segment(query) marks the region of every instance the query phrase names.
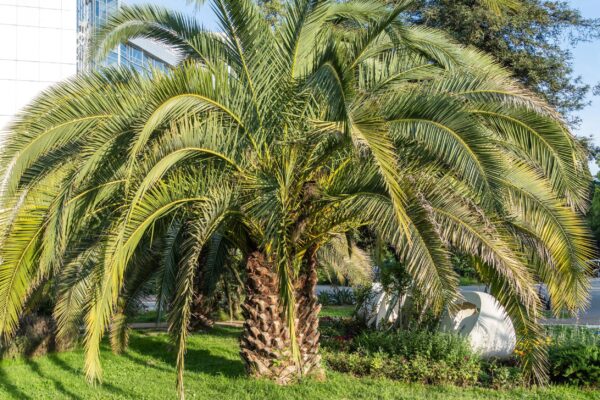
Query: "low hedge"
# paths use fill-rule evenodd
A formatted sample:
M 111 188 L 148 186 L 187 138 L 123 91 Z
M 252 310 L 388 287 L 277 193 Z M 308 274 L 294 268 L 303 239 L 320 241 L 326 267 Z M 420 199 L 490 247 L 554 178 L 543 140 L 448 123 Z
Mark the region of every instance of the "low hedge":
M 558 383 L 562 383 L 580 386 L 592 387 L 596 388 L 600 387 L 600 347 L 596 345 L 574 344 L 566 346 L 551 347 L 549 351 L 550 371 L 551 381 Z
M 341 372 L 351 373 L 356 376 L 384 377 L 396 380 L 429 384 L 450 384 L 458 386 L 470 386 L 477 383 L 480 372 L 480 363 L 477 357 L 468 357 L 459 362 L 450 363 L 444 360 L 435 360 L 419 355 L 409 359 L 399 356 L 393 356 L 380 352 L 371 354 L 340 352 L 325 352 L 325 360 L 329 368 Z
M 331 369 L 359 376 L 385 377 L 396 380 L 432 384 L 450 384 L 458 386 L 471 386 L 478 382 L 481 371 L 481 363 L 479 357 L 471 351 L 467 342 L 458 336 L 445 333 L 422 331 L 415 332 L 411 331 L 381 332 L 369 331 L 356 322 L 330 319 L 323 322 L 322 341 L 325 362 Z
M 434 331 L 370 331 L 358 322 L 351 319 L 323 318 L 321 331 L 324 360 L 330 369 L 359 376 L 385 377 L 396 380 L 432 384 L 450 384 L 458 386 L 470 386 L 474 385 L 502 389 L 509 389 L 524 385 L 523 376 L 515 358 L 500 360 L 484 360 L 471 350 L 467 341 L 460 336 Z M 550 379 L 552 383 L 574 385 L 595 388 L 600 387 L 600 332 L 584 328 L 568 327 L 548 327 L 547 334 Z

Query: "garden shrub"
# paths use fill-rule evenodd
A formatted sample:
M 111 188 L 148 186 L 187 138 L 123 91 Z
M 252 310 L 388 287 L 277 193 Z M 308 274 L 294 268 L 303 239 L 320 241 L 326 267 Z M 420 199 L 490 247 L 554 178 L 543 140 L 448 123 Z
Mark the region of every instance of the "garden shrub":
M 482 361 L 479 379 L 480 384 L 486 387 L 497 389 L 511 389 L 525 385 L 524 384 L 524 378 L 521 368 L 517 367 L 516 362 L 511 362 L 512 360 L 505 360 L 491 359 Z
M 354 301 L 358 308 L 368 300 L 370 300 L 373 294 L 372 293 L 372 285 L 359 285 L 355 287 L 354 286 L 353 291 Z
M 331 298 L 329 292 L 327 291 L 323 291 L 318 294 L 318 302 L 323 306 L 327 306 L 332 304 Z
M 470 386 L 476 384 L 480 371 L 480 364 L 477 357 L 468 358 L 459 363 L 449 363 L 444 360 L 432 360 L 421 355 L 411 359 L 407 359 L 403 357 L 393 356 L 380 352 L 371 354 L 353 353 L 342 351 L 328 352 L 324 352 L 326 363 L 330 368 L 339 372 L 350 373 L 357 376 L 384 377 L 395 380 L 428 384 L 444 385 L 449 384 L 460 386 Z
M 461 386 L 476 385 L 480 372 L 480 361 L 478 356 L 471 351 L 464 339 L 450 334 L 433 332 L 374 332 L 364 331 L 356 336 L 335 336 L 333 340 L 324 342 L 326 364 L 334 370 L 361 376 L 384 377 L 400 381 L 433 384 L 451 384 Z
M 563 383 L 573 385 L 596 387 L 600 387 L 600 331 L 579 326 L 552 326 L 546 328 L 547 338 L 549 345 L 550 377 L 553 383 Z
M 332 350 L 336 350 L 345 351 L 349 350 L 349 346 L 352 342 L 353 338 L 366 329 L 363 323 L 353 318 L 344 318 L 324 317 L 320 319 L 320 342 L 322 347 Z
M 576 344 L 551 347 L 549 352 L 550 366 L 550 374 L 553 382 L 592 387 L 600 387 L 600 347 L 596 345 Z
M 600 331 L 596 329 L 591 329 L 586 327 L 580 326 L 557 325 L 557 326 L 546 326 L 546 332 L 548 340 L 552 345 L 554 347 L 559 346 L 580 345 L 578 344 L 594 346 L 600 346 Z
M 335 305 L 354 305 L 356 302 L 354 294 L 352 290 L 347 288 L 336 288 L 331 292 L 329 294 L 331 302 Z
M 332 291 L 324 291 L 318 294 L 318 300 L 320 304 L 324 306 L 331 305 L 355 305 L 356 301 L 354 293 L 351 289 L 345 288 L 336 288 Z
M 448 333 L 424 331 L 397 331 L 393 332 L 377 331 L 375 332 L 364 332 L 358 335 L 353 342 L 354 349 L 369 353 L 380 351 L 392 355 L 402 356 L 406 358 L 413 358 L 420 355 L 433 360 L 444 360 L 450 362 L 455 362 L 474 355 L 467 341 L 460 336 Z
M 347 318 L 321 318 L 321 343 L 326 364 L 334 370 L 360 376 L 383 377 L 400 381 L 433 384 L 451 384 L 459 386 L 478 385 L 495 389 L 513 389 L 525 385 L 524 376 L 516 358 L 483 360 L 471 350 L 467 340 L 454 334 L 425 330 L 370 331 L 358 320 Z M 553 383 L 575 385 L 596 388 L 600 387 L 600 331 L 580 327 L 546 327 L 550 378 Z

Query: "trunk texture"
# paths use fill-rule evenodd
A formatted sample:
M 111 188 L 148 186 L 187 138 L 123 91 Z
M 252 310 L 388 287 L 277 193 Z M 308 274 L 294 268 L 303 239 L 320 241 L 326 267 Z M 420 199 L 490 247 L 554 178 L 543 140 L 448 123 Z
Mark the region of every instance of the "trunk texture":
M 199 267 L 194 284 L 194 290 L 193 301 L 191 309 L 191 316 L 189 325 L 191 331 L 195 331 L 201 329 L 211 329 L 215 322 L 211 319 L 214 303 L 208 294 L 206 288 L 205 275 L 206 275 L 201 263 L 199 263 Z
M 283 315 L 283 311 L 279 297 L 279 283 L 276 273 L 263 254 L 259 252 L 254 252 L 248 257 L 247 264 L 246 299 L 242 307 L 242 311 L 245 321 L 240 344 L 242 357 L 246 364 L 246 369 L 251 376 L 271 379 L 281 384 L 285 384 L 291 381 L 297 373 L 290 346 L 290 336 Z
M 317 261 L 314 252 L 309 252 L 294 286 L 295 291 L 296 311 L 296 322 L 297 338 L 301 360 L 301 370 L 303 375 L 309 375 L 319 379 L 324 379 L 325 375 L 321 365 L 321 357 L 319 354 L 319 340 L 320 336 L 319 327 L 319 314 L 321 307 L 316 296 L 315 292 L 318 279 L 317 274 Z
M 275 270 L 262 253 L 254 252 L 248 257 L 247 264 L 246 300 L 242 307 L 245 320 L 241 341 L 241 355 L 251 376 L 270 379 L 280 384 L 286 384 L 304 375 L 315 375 L 321 378 L 323 374 L 318 353 L 318 313 L 320 309 L 314 291 L 316 284 L 316 262 L 307 263 L 294 285 L 294 294 L 296 298 L 296 336 L 300 353 L 300 365 L 292 356 L 290 336 L 279 295 L 279 282 Z
M 192 312 L 190 320 L 190 330 L 195 331 L 202 329 L 208 329 L 213 327 L 214 321 L 209 317 L 212 313 L 212 302 L 208 298 L 208 297 L 201 293 L 197 293 L 193 295 Z

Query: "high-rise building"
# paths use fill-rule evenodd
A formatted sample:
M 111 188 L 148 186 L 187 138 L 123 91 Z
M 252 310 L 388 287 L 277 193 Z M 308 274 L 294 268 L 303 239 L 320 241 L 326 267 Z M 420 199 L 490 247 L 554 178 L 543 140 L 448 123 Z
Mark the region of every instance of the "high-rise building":
M 77 42 L 76 29 L 77 25 L 76 16 L 77 0 L 0 0 L 0 129 L 5 126 L 15 113 L 34 98 L 39 92 L 52 84 L 76 73 L 76 49 Z
M 78 71 L 96 67 L 94 63 L 90 61 L 87 52 L 88 47 L 94 31 L 107 21 L 108 17 L 121 7 L 123 2 L 119 0 L 77 0 L 77 67 Z M 133 39 L 128 43 L 122 45 L 110 52 L 103 64 L 108 65 L 125 65 L 140 70 L 149 70 L 153 68 L 164 69 L 176 62 L 176 55 L 164 47 L 154 42 L 143 39 Z
M 96 28 L 106 21 L 109 15 L 121 6 L 122 0 L 0 0 L 0 132 L 17 112 L 43 90 L 53 84 L 95 65 L 86 65 L 86 48 Z M 117 64 L 150 71 L 150 67 L 164 69 L 176 63 L 177 56 L 161 45 L 145 39 L 135 39 L 114 50 L 102 64 L 108 65 Z

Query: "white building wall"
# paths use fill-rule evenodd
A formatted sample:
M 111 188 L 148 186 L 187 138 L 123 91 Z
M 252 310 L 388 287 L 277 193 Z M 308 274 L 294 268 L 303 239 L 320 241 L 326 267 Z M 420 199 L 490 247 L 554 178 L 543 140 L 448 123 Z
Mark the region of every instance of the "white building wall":
M 77 22 L 76 13 L 77 0 L 0 0 L 0 130 L 2 130 L 15 114 L 41 91 L 51 85 L 76 73 L 76 26 Z

